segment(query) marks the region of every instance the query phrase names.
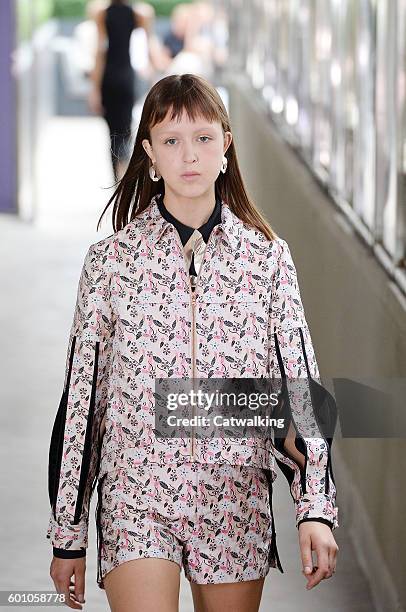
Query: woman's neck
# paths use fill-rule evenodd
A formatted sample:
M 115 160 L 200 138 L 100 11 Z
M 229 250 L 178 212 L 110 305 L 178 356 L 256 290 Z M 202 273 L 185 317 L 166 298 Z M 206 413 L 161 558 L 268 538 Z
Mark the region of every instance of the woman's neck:
M 214 188 L 207 193 L 205 193 L 198 197 L 189 197 L 177 194 L 166 188 L 163 202 L 167 210 L 177 219 L 183 224 L 196 229 L 202 226 L 210 217 L 215 207 L 215 193 Z

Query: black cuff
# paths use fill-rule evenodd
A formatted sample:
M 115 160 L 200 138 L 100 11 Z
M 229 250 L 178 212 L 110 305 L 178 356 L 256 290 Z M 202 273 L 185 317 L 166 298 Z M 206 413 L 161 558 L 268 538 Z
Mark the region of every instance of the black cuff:
M 329 526 L 332 531 L 333 527 L 333 523 L 332 522 L 327 520 L 328 519 L 320 518 L 303 518 L 305 519 L 301 519 L 298 524 L 297 527 L 303 522 L 305 522 L 314 521 L 323 523 Z
M 74 550 L 67 550 L 59 548 L 53 547 L 53 555 L 58 558 L 70 559 L 75 558 L 80 558 L 86 556 L 86 549 Z

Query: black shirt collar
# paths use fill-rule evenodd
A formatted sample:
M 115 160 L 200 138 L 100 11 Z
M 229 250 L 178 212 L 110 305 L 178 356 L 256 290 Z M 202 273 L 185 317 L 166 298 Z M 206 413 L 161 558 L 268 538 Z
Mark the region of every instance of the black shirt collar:
M 182 223 L 171 214 L 164 205 L 163 198 L 163 194 L 160 194 L 157 200 L 159 210 L 164 218 L 175 226 L 179 233 L 183 245 L 185 245 L 195 229 Z M 221 200 L 217 195 L 216 197 L 215 206 L 213 211 L 206 223 L 199 227 L 198 231 L 202 234 L 203 238 L 206 243 L 214 226 L 221 223 Z

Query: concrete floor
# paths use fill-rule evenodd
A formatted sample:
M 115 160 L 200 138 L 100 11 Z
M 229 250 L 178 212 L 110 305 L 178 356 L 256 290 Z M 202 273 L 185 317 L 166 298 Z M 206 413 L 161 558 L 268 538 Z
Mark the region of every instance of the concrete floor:
M 3 349 L 0 353 L 2 384 L 0 388 L 2 410 L 0 415 L 1 423 L 2 496 L 0 589 L 37 590 L 54 590 L 49 571 L 51 548 L 45 537 L 48 520 L 47 465 L 50 434 L 62 387 L 67 340 L 72 318 L 80 270 L 88 245 L 112 233 L 110 224 L 104 223 L 100 232 L 95 232 L 97 220 L 112 191 L 102 189 L 112 184 L 106 145 L 106 129 L 101 119 L 58 118 L 51 121 L 43 135 L 38 161 L 39 171 L 37 221 L 33 226 L 9 217 L 0 217 L 1 244 L 0 257 L 2 296 L 0 311 Z M 305 612 L 374 612 L 368 586 L 356 562 L 355 553 L 346 532 L 346 516 L 339 516 L 340 528 L 334 534 L 340 548 L 336 574 L 332 579 L 323 581 L 310 592 L 305 589 L 306 581 L 301 572 L 301 562 L 291 497 L 283 474 L 279 472 L 275 487 L 274 509 L 280 555 L 285 574 L 273 568 L 265 581 L 261 611 L 292 612 L 299 609 Z M 95 503 L 94 498 L 92 502 L 89 552 L 87 561 L 86 610 L 93 612 L 109 609 L 105 594 L 96 584 L 96 534 L 93 522 Z M 193 608 L 189 587 L 182 572 L 180 612 L 191 612 Z

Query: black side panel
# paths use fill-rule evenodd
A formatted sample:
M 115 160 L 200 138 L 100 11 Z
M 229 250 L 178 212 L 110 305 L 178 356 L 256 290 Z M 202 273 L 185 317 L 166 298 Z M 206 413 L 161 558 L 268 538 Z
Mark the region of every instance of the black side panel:
M 283 430 L 279 430 L 278 434 L 275 438 L 274 445 L 277 450 L 283 455 L 287 457 L 297 465 L 300 471 L 301 486 L 303 493 L 306 493 L 307 486 L 306 481 L 306 474 L 308 458 L 307 446 L 297 427 L 291 412 L 289 392 L 286 381 L 287 379 L 284 367 L 277 334 L 274 333 L 275 346 L 282 382 L 282 388 L 279 394 L 278 402 L 274 408 L 272 413 L 272 417 L 284 419 L 284 426 Z M 295 446 L 304 456 L 305 460 L 305 464 L 303 468 L 286 450 L 284 445 L 291 421 L 297 434 L 295 438 Z M 287 465 L 283 468 L 280 466 L 290 484 L 294 476 L 291 470 Z M 287 470 L 292 473 L 289 477 Z
M 302 329 L 299 328 L 303 354 L 309 379 L 309 383 L 312 402 L 313 410 L 318 427 L 322 434 L 327 447 L 328 456 L 325 475 L 325 493 L 328 494 L 330 490 L 330 475 L 335 485 L 332 471 L 331 452 L 332 443 L 337 421 L 337 406 L 334 398 L 325 387 L 316 380 L 311 377 L 305 346 L 304 338 Z
M 270 515 L 271 513 L 272 525 L 273 532 L 272 535 L 271 546 L 269 556 L 269 561 L 276 560 L 277 567 L 281 573 L 285 573 L 284 572 L 280 559 L 277 547 L 276 536 L 276 530 L 274 517 L 273 510 L 273 484 L 270 470 L 264 470 L 268 481 L 269 499 Z
M 68 374 L 65 387 L 60 402 L 56 417 L 54 422 L 49 449 L 48 472 L 48 490 L 50 503 L 53 510 L 55 519 L 56 519 L 56 501 L 58 492 L 61 466 L 63 446 L 63 439 L 66 420 L 66 415 L 71 375 L 76 342 L 76 335 L 72 340 L 71 349 L 69 359 Z
M 94 418 L 95 406 L 96 389 L 98 374 L 99 342 L 96 342 L 95 348 L 94 365 L 92 386 L 86 430 L 79 484 L 75 510 L 75 514 L 73 523 L 78 525 L 82 510 L 84 495 L 86 488 L 92 453 L 92 434 Z

